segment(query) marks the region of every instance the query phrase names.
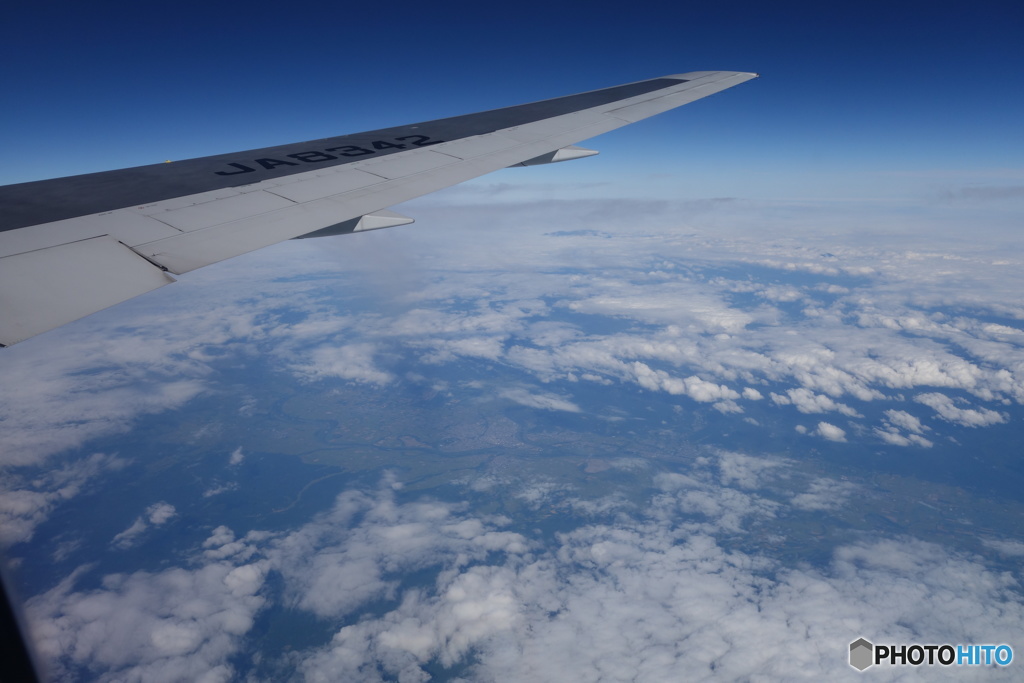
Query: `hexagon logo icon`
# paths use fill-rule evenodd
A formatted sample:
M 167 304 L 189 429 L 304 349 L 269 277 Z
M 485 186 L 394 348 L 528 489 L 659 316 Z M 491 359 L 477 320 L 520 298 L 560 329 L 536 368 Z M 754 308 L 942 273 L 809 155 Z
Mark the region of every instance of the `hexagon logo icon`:
M 864 670 L 873 664 L 873 644 L 862 637 L 850 644 L 850 648 L 849 661 L 850 665 L 860 671 Z

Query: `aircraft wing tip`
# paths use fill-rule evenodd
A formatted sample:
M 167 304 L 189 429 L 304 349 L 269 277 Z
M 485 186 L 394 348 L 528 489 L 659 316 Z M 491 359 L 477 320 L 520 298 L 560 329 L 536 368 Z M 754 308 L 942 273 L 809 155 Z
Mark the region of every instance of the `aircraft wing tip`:
M 756 72 L 724 71 L 699 71 L 671 74 L 663 77 L 665 78 L 681 80 L 694 80 L 698 78 L 703 78 L 711 76 L 719 76 L 723 77 L 734 76 L 738 76 L 747 77 L 747 79 L 759 78 L 760 74 Z

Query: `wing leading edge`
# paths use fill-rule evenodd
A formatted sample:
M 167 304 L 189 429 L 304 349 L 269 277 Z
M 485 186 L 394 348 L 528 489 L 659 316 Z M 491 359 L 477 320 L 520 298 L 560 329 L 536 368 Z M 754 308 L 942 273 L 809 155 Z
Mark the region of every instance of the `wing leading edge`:
M 408 223 L 412 220 L 387 211 L 388 207 L 509 166 L 549 163 L 596 154 L 573 144 L 704 97 L 757 77 L 754 73 L 710 71 L 679 74 L 496 110 L 344 136 L 188 160 L 0 187 L 0 345 L 9 345 L 175 281 L 169 273 L 179 274 L 291 238 L 341 234 Z

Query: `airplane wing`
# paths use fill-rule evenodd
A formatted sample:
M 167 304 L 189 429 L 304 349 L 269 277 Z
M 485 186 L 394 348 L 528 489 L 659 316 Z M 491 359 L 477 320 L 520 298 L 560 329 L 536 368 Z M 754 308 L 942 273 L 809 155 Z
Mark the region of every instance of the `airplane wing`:
M 550 163 L 597 154 L 572 144 L 716 93 L 756 77 L 754 73 L 698 70 L 533 103 L 387 129 L 228 154 L 0 187 L 0 345 L 7 346 L 175 281 L 171 274 L 180 274 L 288 239 L 351 233 L 413 222 L 386 208 L 508 166 Z

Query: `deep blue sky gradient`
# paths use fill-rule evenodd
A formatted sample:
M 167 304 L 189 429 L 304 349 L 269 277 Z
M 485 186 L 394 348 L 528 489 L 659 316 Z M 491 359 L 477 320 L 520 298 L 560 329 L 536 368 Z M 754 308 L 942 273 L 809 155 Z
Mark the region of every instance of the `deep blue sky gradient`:
M 2 27 L 0 73 L 5 104 L 0 110 L 4 164 L 0 182 L 9 183 L 178 159 L 353 132 L 509 105 L 678 72 L 719 68 L 760 72 L 762 79 L 594 141 L 604 155 L 567 169 L 541 169 L 530 178 L 572 181 L 620 179 L 653 193 L 766 198 L 868 198 L 957 191 L 961 186 L 1016 187 L 1024 185 L 1024 6 L 1007 2 L 923 2 L 826 4 L 745 2 L 629 4 L 529 2 L 508 3 L 141 3 L 135 2 L 22 4 L 8 10 Z M 675 178 L 667 183 L 645 181 L 652 177 Z

